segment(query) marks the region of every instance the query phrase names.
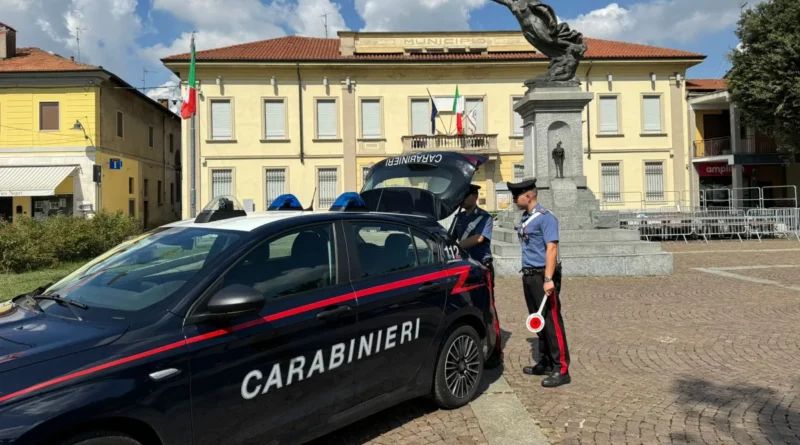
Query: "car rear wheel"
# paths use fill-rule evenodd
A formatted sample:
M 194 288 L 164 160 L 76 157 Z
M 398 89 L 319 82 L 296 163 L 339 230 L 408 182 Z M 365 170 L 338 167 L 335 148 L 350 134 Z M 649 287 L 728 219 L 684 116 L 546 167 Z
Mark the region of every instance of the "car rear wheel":
M 111 432 L 96 431 L 73 437 L 62 442 L 58 445 L 141 445 L 139 442 L 126 435 L 121 433 Z
M 481 339 L 473 327 L 466 325 L 462 325 L 455 329 L 448 337 L 439 353 L 434 381 L 433 396 L 439 406 L 445 409 L 452 409 L 462 407 L 471 401 L 477 392 L 483 374 L 484 358 Z

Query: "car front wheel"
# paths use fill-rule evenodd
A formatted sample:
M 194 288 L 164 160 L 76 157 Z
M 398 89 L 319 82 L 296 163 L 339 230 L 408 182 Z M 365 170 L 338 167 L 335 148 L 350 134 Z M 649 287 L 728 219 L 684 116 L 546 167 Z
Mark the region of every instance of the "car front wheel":
M 139 442 L 121 433 L 97 431 L 73 437 L 60 443 L 59 445 L 140 445 Z
M 481 340 L 474 328 L 468 325 L 464 325 L 454 329 L 445 342 L 439 354 L 434 382 L 433 392 L 434 398 L 440 407 L 446 409 L 452 409 L 462 407 L 471 401 L 477 392 L 483 374 L 484 362 L 484 357 Z

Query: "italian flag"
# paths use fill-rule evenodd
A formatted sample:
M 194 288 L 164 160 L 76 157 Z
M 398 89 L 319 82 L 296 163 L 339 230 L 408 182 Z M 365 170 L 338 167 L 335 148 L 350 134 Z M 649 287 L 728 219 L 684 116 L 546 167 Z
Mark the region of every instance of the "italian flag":
M 197 106 L 197 97 L 196 86 L 195 67 L 196 63 L 195 58 L 195 48 L 194 37 L 192 37 L 191 48 L 191 59 L 190 72 L 187 87 L 186 95 L 183 100 L 181 111 L 181 115 L 183 119 L 187 119 L 196 114 Z
M 453 105 L 453 112 L 456 116 L 457 131 L 459 135 L 463 134 L 463 121 L 464 107 L 460 97 L 458 85 L 457 84 Z

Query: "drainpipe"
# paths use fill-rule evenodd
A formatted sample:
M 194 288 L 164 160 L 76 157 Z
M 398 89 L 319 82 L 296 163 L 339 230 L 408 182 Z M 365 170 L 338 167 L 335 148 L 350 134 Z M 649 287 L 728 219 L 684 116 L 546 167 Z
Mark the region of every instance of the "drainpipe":
M 591 158 L 591 139 L 590 114 L 591 106 L 587 105 L 587 132 L 589 133 L 587 136 L 588 145 L 587 148 L 587 154 L 589 161 Z M 593 61 L 590 61 L 589 69 L 587 70 L 586 77 L 586 92 L 589 92 L 589 76 L 593 65 Z
M 299 95 L 299 99 L 300 133 L 300 158 L 301 164 L 304 164 L 304 138 L 303 115 L 303 98 L 302 81 L 300 71 L 300 65 L 298 62 L 296 66 L 297 70 L 298 86 Z

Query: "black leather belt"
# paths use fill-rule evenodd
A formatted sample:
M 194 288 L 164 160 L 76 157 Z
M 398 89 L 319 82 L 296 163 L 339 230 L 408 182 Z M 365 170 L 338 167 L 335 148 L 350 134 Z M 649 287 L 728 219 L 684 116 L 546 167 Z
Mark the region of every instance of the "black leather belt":
M 525 276 L 530 276 L 539 275 L 544 273 L 545 269 L 544 267 L 540 268 L 532 267 L 524 267 L 519 271 Z

